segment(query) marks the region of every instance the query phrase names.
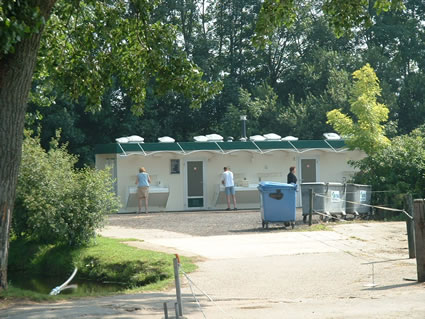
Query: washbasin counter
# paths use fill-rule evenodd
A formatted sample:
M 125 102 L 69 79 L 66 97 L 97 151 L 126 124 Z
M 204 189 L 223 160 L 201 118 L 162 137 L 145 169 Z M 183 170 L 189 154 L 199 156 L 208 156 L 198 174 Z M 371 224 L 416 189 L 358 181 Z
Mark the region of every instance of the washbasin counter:
M 166 208 L 169 196 L 169 188 L 164 186 L 159 186 L 151 185 L 149 188 L 149 209 L 152 211 L 162 211 Z M 129 212 L 137 210 L 138 205 L 137 190 L 137 186 L 129 186 L 128 189 L 127 201 L 126 210 Z
M 238 208 L 247 209 L 255 209 L 260 207 L 260 201 L 259 192 L 257 188 L 258 184 L 247 184 L 242 186 L 235 186 L 235 194 Z M 214 201 L 218 209 L 223 209 L 227 207 L 227 202 L 225 194 L 225 186 L 218 184 L 216 187 L 215 199 Z

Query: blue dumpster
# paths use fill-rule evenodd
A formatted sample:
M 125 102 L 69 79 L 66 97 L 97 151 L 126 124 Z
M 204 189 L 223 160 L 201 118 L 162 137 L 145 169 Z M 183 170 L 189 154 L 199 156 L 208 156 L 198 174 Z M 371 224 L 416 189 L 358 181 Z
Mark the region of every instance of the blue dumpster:
M 262 227 L 268 228 L 268 223 L 283 223 L 287 226 L 291 226 L 294 228 L 296 216 L 296 193 L 297 185 L 274 182 L 261 182 L 257 187 L 260 193 L 260 202 L 262 223 Z

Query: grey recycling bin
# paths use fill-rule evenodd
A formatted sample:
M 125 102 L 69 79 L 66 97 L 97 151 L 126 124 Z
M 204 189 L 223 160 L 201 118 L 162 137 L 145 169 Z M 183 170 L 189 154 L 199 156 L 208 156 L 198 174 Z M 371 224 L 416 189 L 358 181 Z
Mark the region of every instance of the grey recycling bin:
M 260 203 L 261 210 L 262 226 L 268 228 L 268 223 L 283 223 L 287 226 L 291 226 L 294 228 L 296 216 L 296 193 L 297 185 L 274 182 L 261 182 L 257 187 L 260 193 Z
M 369 214 L 371 210 L 371 207 L 365 205 L 370 205 L 371 201 L 372 187 L 371 185 L 366 185 L 347 183 L 346 200 L 346 213 L 351 214 L 358 215 L 365 214 Z
M 321 212 L 330 215 L 340 214 L 345 215 L 346 213 L 346 184 L 329 182 L 328 183 L 322 182 L 312 182 L 308 183 L 301 183 L 302 199 L 302 212 L 304 216 L 308 215 L 310 210 L 309 189 L 313 189 L 313 191 L 316 195 L 313 199 L 313 212 Z

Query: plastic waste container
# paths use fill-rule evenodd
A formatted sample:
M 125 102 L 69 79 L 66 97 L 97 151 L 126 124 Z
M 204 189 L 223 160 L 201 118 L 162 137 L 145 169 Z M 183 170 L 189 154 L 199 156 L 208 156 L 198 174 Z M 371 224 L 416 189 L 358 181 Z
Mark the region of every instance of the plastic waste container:
M 262 223 L 262 227 L 268 228 L 269 223 L 283 223 L 287 226 L 291 226 L 294 228 L 296 216 L 296 193 L 297 185 L 293 184 L 280 183 L 276 182 L 269 182 L 265 181 L 260 183 L 257 187 L 260 193 L 260 203 Z
M 320 212 L 329 215 L 334 215 L 339 214 L 346 215 L 346 184 L 340 183 L 326 182 L 313 182 L 309 183 L 301 183 L 302 203 L 302 211 L 304 222 L 306 217 L 309 213 L 310 208 L 309 189 L 313 189 L 313 191 L 316 195 L 313 199 L 313 212 Z
M 360 215 L 367 215 L 371 212 L 371 207 L 363 205 L 364 204 L 370 205 L 371 201 L 372 187 L 371 185 L 366 185 L 347 183 L 346 202 L 346 214 L 353 214 L 357 216 Z

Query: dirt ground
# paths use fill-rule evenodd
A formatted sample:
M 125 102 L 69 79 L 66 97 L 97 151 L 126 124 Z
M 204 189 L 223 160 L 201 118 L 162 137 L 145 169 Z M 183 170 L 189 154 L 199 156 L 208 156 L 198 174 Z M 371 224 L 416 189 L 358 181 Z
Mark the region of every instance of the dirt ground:
M 425 318 L 425 284 L 416 282 L 416 264 L 414 259 L 408 259 L 406 227 L 404 222 L 390 222 L 384 223 L 370 222 L 340 223 L 330 226 L 328 231 L 304 231 L 307 227 L 298 222 L 293 232 L 277 224 L 268 230 L 262 230 L 259 212 L 250 211 L 228 213 L 220 212 L 167 213 L 143 215 L 111 215 L 109 224 L 101 233 L 105 236 L 120 238 L 136 238 L 144 241 L 134 241 L 127 243 L 137 247 L 197 257 L 198 270 L 181 278 L 183 298 L 184 316 L 191 319 L 204 318 L 412 318 Z M 0 311 L 0 318 L 164 318 L 163 303 L 167 303 L 171 316 L 174 312 L 175 291 L 173 287 L 169 291 L 79 300 L 50 304 L 16 304 Z

